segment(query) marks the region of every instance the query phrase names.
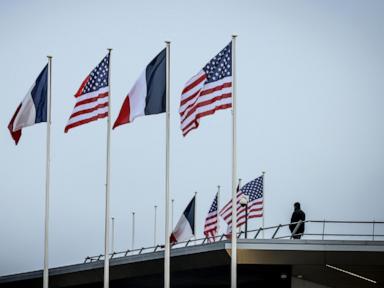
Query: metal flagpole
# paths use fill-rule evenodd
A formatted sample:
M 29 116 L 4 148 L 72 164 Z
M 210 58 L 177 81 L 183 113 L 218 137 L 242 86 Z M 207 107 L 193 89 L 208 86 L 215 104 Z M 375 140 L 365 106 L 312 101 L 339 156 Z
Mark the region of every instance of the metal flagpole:
M 240 191 L 241 187 L 241 183 L 242 179 L 240 178 L 238 178 L 238 183 L 236 187 L 236 196 L 239 188 Z M 242 228 L 241 226 L 239 227 L 238 228 L 237 232 L 240 233 L 242 232 Z M 236 202 L 236 216 L 237 214 L 237 200 Z M 239 200 L 241 201 L 241 197 Z M 236 226 L 237 228 L 237 224 L 236 222 Z M 237 188 L 238 186 L 238 190 Z M 241 234 L 240 235 L 241 237 Z
M 174 199 L 172 199 L 171 202 L 171 230 L 173 229 L 174 225 Z
M 45 221 L 44 244 L 44 259 L 43 282 L 43 288 L 48 288 L 49 280 L 48 266 L 49 254 L 49 210 L 49 202 L 50 180 L 50 141 L 51 135 L 50 137 L 51 115 L 51 90 L 52 84 L 51 86 L 52 62 L 52 56 L 47 56 L 48 60 L 48 72 L 47 107 L 47 121 L 46 144 L 46 176 L 45 199 Z
M 105 241 L 104 246 L 105 244 L 104 251 L 104 288 L 109 288 L 109 233 L 110 205 L 109 203 L 110 199 L 110 142 L 111 120 L 111 62 L 111 53 L 112 49 L 109 47 L 109 65 L 108 74 L 109 96 L 107 126 L 107 137 L 106 174 L 106 181 L 105 188 L 106 186 L 105 203 Z
M 135 249 L 134 248 L 135 232 L 135 212 L 132 212 L 132 237 L 131 250 Z
M 170 41 L 166 41 L 166 103 L 166 157 L 165 190 L 165 241 L 164 264 L 164 288 L 170 288 L 170 245 L 169 212 L 170 205 L 169 181 L 170 175 L 169 171 L 170 153 Z
M 111 253 L 115 252 L 114 251 L 114 240 L 115 228 L 114 230 L 115 226 L 114 224 L 115 220 L 114 222 L 115 218 L 113 216 L 111 219 L 112 223 L 111 236 Z
M 217 188 L 218 188 L 217 197 L 217 212 L 216 210 L 217 216 L 217 231 L 216 235 L 219 235 L 220 231 L 219 214 L 218 216 L 220 209 L 219 210 L 220 204 L 220 185 L 218 185 Z M 214 238 L 213 240 L 215 240 Z
M 155 205 L 154 208 L 154 246 L 156 246 L 156 242 L 157 226 L 157 205 Z
M 263 206 L 262 223 L 262 228 L 263 226 L 262 235 L 263 239 L 265 239 L 264 229 L 265 225 L 265 171 L 262 172 L 263 180 Z
M 194 238 L 197 239 L 197 225 L 196 221 L 197 217 L 196 218 L 197 213 L 196 215 L 197 207 L 197 193 L 199 192 L 195 191 L 194 196 L 195 200 L 194 215 Z
M 236 191 L 237 173 L 236 132 L 236 68 L 236 58 L 235 60 L 236 52 L 235 50 L 236 46 L 236 39 L 237 35 L 232 35 L 232 56 L 232 119 L 232 224 L 231 247 L 231 288 L 237 288 L 237 235 L 236 231 L 237 217 L 237 202 Z

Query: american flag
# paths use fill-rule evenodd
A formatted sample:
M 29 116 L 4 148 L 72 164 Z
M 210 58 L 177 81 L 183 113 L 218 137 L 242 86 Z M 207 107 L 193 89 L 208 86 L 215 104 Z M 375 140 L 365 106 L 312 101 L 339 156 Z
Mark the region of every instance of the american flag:
M 236 197 L 237 199 L 237 227 L 241 227 L 246 222 L 245 207 L 240 206 L 240 200 L 244 195 L 249 197 L 247 206 L 248 210 L 248 219 L 262 217 L 263 215 L 263 176 L 261 176 L 245 184 L 240 190 L 238 186 Z M 229 226 L 232 222 L 232 201 L 229 201 L 221 210 L 219 214 Z
M 86 78 L 83 82 L 75 95 L 76 99 L 76 104 L 65 128 L 65 134 L 69 130 L 73 128 L 108 116 L 109 104 L 109 62 L 110 54 L 108 53 L 98 65 Z
M 181 117 L 181 127 L 183 136 L 185 136 L 192 130 L 198 128 L 200 120 L 200 118 L 213 114 L 215 111 L 232 107 L 232 59 L 231 50 L 232 41 L 225 48 L 205 65 L 201 71 L 190 79 L 186 84 L 182 92 L 179 112 Z
M 218 193 L 217 193 L 211 206 L 205 221 L 204 234 L 207 238 L 209 242 L 213 242 L 215 241 L 215 237 L 218 231 Z

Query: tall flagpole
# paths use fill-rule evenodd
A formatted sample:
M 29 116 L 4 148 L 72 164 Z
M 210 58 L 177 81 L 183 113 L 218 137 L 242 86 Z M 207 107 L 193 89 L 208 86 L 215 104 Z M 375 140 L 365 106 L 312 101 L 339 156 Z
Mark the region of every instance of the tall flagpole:
M 194 196 L 195 200 L 194 215 L 194 238 L 197 239 L 197 225 L 196 221 L 197 223 L 196 219 L 197 220 L 196 214 L 197 215 L 196 213 L 197 209 L 197 193 L 199 192 L 195 191 Z
M 115 220 L 114 222 L 115 218 L 113 216 L 111 219 L 112 226 L 111 229 L 112 227 L 111 232 L 111 253 L 114 253 L 115 249 L 114 247 L 115 231 L 115 224 L 114 226 Z
M 109 65 L 108 74 L 109 96 L 107 126 L 107 146 L 106 169 L 106 181 L 105 188 L 106 186 L 105 203 L 105 235 L 104 264 L 104 288 L 109 288 L 109 229 L 110 209 L 109 205 L 110 195 L 110 142 L 111 120 L 111 62 L 111 53 L 112 49 L 109 47 Z
M 132 235 L 131 250 L 134 250 L 135 234 L 135 212 L 132 212 Z
M 43 288 L 48 288 L 49 282 L 48 264 L 49 258 L 49 210 L 50 174 L 50 141 L 51 135 L 50 137 L 51 117 L 51 90 L 52 84 L 51 80 L 52 68 L 52 56 L 47 56 L 48 60 L 48 70 L 47 105 L 47 120 L 46 143 L 46 176 L 45 199 L 45 221 L 44 244 L 44 259 L 43 282 Z
M 154 208 L 154 246 L 156 246 L 156 242 L 158 241 L 156 241 L 157 229 L 157 205 L 155 205 Z
M 265 239 L 264 229 L 265 225 L 265 184 L 264 186 L 265 182 L 265 171 L 262 172 L 263 180 L 263 206 L 262 223 L 262 228 L 263 226 L 262 235 L 263 239 Z
M 170 288 L 170 240 L 169 217 L 170 207 L 169 178 L 170 147 L 170 41 L 165 41 L 166 45 L 166 157 L 165 190 L 165 242 L 164 265 L 164 288 Z
M 232 222 L 231 245 L 231 288 L 237 288 L 237 235 L 236 231 L 237 217 L 237 199 L 236 195 L 237 169 L 237 162 L 236 131 L 236 68 L 236 39 L 237 35 L 232 35 L 232 56 L 232 119 Z
M 218 214 L 220 210 L 220 185 L 218 185 L 217 188 L 218 188 L 217 197 L 217 231 L 216 235 L 219 235 L 220 231 L 219 215 Z M 215 238 L 212 240 L 216 240 Z

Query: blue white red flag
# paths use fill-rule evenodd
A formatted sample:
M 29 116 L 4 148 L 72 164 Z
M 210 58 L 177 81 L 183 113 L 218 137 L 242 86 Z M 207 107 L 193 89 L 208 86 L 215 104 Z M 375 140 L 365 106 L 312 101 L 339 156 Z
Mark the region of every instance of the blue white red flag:
M 43 122 L 47 122 L 47 97 L 48 75 L 48 63 L 41 72 L 35 81 L 22 102 L 18 106 L 8 126 L 11 135 L 17 145 L 21 137 L 23 128 L 39 123 Z

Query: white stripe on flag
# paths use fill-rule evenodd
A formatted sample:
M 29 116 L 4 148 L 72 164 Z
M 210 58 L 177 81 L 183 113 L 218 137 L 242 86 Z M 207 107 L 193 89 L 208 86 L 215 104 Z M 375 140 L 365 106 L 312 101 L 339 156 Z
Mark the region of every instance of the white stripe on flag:
M 36 113 L 36 109 L 33 101 L 31 93 L 36 84 L 37 83 L 34 83 L 26 95 L 22 102 L 22 105 L 14 121 L 13 126 L 13 131 L 16 131 L 21 129 L 35 124 Z
M 108 112 L 108 107 L 103 107 L 89 113 L 83 114 L 69 119 L 67 126 L 68 126 L 74 123 L 79 122 L 83 120 L 89 119 L 98 115 L 103 114 Z

